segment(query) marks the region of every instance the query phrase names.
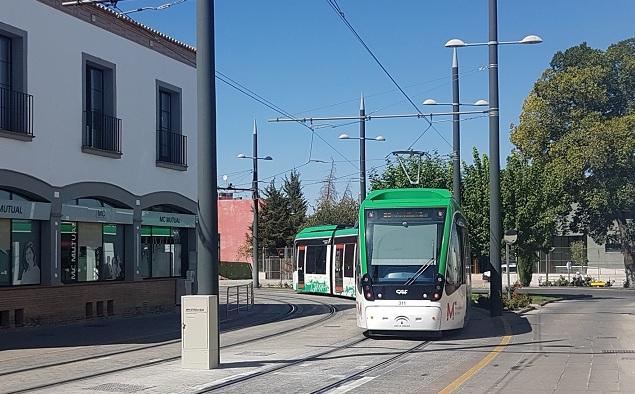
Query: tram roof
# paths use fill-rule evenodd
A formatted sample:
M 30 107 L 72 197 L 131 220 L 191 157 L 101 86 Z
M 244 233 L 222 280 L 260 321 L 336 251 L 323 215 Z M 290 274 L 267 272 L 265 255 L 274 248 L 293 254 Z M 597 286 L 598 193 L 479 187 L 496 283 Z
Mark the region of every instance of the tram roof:
M 348 227 L 342 228 L 341 226 L 333 225 L 323 225 L 319 226 L 307 227 L 303 229 L 296 235 L 296 239 L 321 238 L 330 238 L 334 236 L 345 236 L 349 235 L 356 236 L 358 232 L 358 228 Z
M 410 205 L 415 204 L 418 206 L 446 206 L 451 205 L 453 200 L 450 191 L 445 189 L 421 188 L 410 188 L 406 189 L 384 189 L 371 192 L 363 202 L 363 206 L 368 207 L 378 206 L 379 207 L 384 207 L 387 205 L 400 204 Z

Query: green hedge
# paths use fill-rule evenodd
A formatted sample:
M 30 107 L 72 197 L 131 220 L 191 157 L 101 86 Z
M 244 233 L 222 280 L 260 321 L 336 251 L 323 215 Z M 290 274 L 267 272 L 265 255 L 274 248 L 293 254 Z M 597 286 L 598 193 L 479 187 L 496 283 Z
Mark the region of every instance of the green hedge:
M 221 262 L 220 269 L 220 275 L 225 278 L 230 279 L 251 279 L 252 275 L 251 264 L 244 262 Z

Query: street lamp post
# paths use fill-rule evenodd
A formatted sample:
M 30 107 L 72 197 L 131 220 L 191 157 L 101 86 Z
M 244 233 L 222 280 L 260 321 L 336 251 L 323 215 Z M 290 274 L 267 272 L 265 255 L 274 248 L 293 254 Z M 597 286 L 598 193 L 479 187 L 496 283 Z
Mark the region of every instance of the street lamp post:
M 364 98 L 362 94 L 360 105 L 360 131 L 359 135 L 360 149 L 360 203 L 365 200 L 366 196 L 366 175 L 365 142 L 365 126 L 366 122 L 365 117 L 365 109 Z
M 502 316 L 502 286 L 500 252 L 501 235 L 500 188 L 500 160 L 499 137 L 499 108 L 498 85 L 498 46 L 509 44 L 536 44 L 542 42 L 541 37 L 534 35 L 529 35 L 519 41 L 498 42 L 497 9 L 497 0 L 489 0 L 489 40 L 485 43 L 466 43 L 459 39 L 453 39 L 447 42 L 444 46 L 454 48 L 472 46 L 489 46 L 489 144 L 490 166 L 490 256 L 491 274 L 490 281 L 491 307 L 490 312 L 491 316 Z
M 257 127 L 255 119 L 254 121 L 252 139 L 252 156 L 250 157 L 240 153 L 236 158 L 243 159 L 252 159 L 252 164 L 253 168 L 252 173 L 252 188 L 253 210 L 252 239 L 252 279 L 254 288 L 260 287 L 259 282 L 259 265 L 258 252 L 259 248 L 258 241 L 258 213 L 259 207 L 258 176 L 258 160 L 272 160 L 271 156 L 258 157 L 257 136 Z

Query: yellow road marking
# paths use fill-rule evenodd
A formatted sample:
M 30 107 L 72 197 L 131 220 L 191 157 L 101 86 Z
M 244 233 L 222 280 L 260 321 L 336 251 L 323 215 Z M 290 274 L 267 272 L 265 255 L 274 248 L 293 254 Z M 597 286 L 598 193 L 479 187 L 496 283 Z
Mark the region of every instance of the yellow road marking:
M 498 346 L 497 346 L 475 365 L 439 392 L 439 394 L 449 394 L 455 391 L 483 368 L 489 364 L 509 343 L 512 339 L 512 335 L 505 335 L 501 340 Z M 505 323 L 507 331 L 509 332 L 506 321 Z

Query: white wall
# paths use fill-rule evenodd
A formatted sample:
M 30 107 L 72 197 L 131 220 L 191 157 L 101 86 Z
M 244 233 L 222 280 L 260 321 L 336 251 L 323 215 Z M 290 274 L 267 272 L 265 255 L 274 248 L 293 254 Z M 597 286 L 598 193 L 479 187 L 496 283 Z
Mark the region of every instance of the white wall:
M 96 181 L 112 183 L 138 195 L 159 191 L 172 190 L 195 200 L 196 191 L 196 70 L 192 67 L 43 4 L 33 0 L 1 0 L 0 5 L 0 21 L 28 32 L 27 47 L 28 93 L 34 96 L 34 138 L 32 142 L 22 142 L 0 137 L 0 167 L 26 173 L 58 186 L 84 181 Z M 82 52 L 116 64 L 116 89 L 117 117 L 122 119 L 122 159 L 113 159 L 82 153 Z M 155 82 L 156 78 L 182 88 L 182 129 L 187 138 L 188 170 L 184 172 L 156 167 L 156 93 Z

